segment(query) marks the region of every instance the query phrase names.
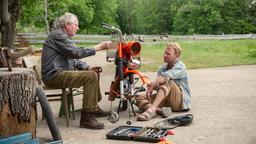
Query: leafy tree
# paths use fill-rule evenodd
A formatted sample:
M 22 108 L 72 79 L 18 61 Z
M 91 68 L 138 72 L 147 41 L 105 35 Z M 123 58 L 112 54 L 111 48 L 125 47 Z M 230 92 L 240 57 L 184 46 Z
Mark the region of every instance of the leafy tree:
M 155 34 L 163 33 L 169 33 L 172 31 L 173 27 L 173 18 L 177 10 L 180 6 L 182 4 L 186 1 L 184 0 L 178 0 L 180 1 L 174 0 L 146 0 L 134 1 L 134 2 L 126 0 L 122 0 L 124 1 L 119 4 L 119 8 L 118 13 L 120 17 L 121 21 L 117 23 L 124 29 L 127 24 L 129 19 L 133 21 L 133 26 L 130 31 L 132 30 L 132 33 Z M 124 5 L 125 3 L 126 7 L 125 6 L 121 7 L 121 5 Z
M 52 26 L 57 17 L 61 16 L 66 12 L 70 12 L 76 14 L 79 20 L 80 33 L 93 33 L 97 32 L 97 33 L 102 31 L 101 27 L 101 23 L 104 22 L 108 23 L 115 24 L 115 17 L 117 5 L 117 0 L 106 0 L 102 1 L 98 0 L 61 0 L 63 1 L 55 0 L 49 0 L 48 3 L 48 20 Z M 28 26 L 26 25 L 31 25 L 31 27 L 35 26 L 37 28 L 41 29 L 45 27 L 44 18 L 44 6 L 42 0 L 30 0 L 26 1 L 23 1 L 22 6 L 23 10 L 22 17 L 19 22 L 20 29 Z M 34 6 L 37 5 L 37 7 Z
M 44 32 L 45 30 L 44 13 L 44 2 L 41 0 L 27 0 L 25 1 L 23 0 L 21 4 L 22 6 L 21 18 L 20 18 L 18 22 L 19 30 L 21 30 L 25 28 L 36 28 L 38 29 L 34 31 L 37 31 L 43 29 Z M 68 5 L 70 1 L 71 0 L 64 0 L 60 1 L 56 0 L 50 0 L 52 1 L 48 1 L 48 20 L 50 24 L 51 27 L 56 18 L 68 11 Z
M 190 16 L 194 8 L 194 5 L 189 4 L 185 4 L 187 5 L 182 6 L 178 11 L 174 18 L 173 28 L 174 27 L 173 33 L 176 34 L 181 34 L 194 33 L 194 28 L 193 30 L 192 22 Z
M 255 18 L 256 12 L 255 8 L 256 2 L 255 2 L 252 0 L 247 0 L 243 1 L 237 0 L 228 0 L 224 1 L 224 6 L 221 12 L 223 16 L 225 23 L 225 24 L 223 27 L 223 32 L 226 33 L 245 33 L 256 32 L 256 25 Z
M 193 0 L 189 1 L 185 0 L 110 0 L 48 0 L 48 20 L 51 26 L 56 17 L 60 16 L 66 12 L 71 12 L 77 15 L 79 19 L 80 29 L 79 33 L 96 33 L 100 34 L 107 31 L 101 27 L 101 23 L 108 23 L 120 27 L 123 32 L 129 34 L 135 33 L 148 34 L 170 33 L 177 34 L 191 34 L 196 33 L 200 34 L 243 33 L 256 33 L 256 21 L 255 17 L 256 13 L 256 4 L 255 0 L 205 0 Z M 22 6 L 22 15 L 17 25 L 19 30 L 25 30 L 45 31 L 44 12 L 44 7 L 43 0 L 23 0 L 21 4 Z
M 204 0 L 202 1 L 195 1 L 182 6 L 178 11 L 177 14 L 174 19 L 174 33 L 179 34 L 191 34 L 195 33 L 204 34 L 220 34 L 221 32 L 221 27 L 223 23 L 223 19 L 221 15 L 219 9 L 223 6 L 222 1 L 218 0 L 214 1 L 208 0 Z
M 136 16 L 135 14 L 136 6 L 138 3 L 138 1 L 134 0 L 120 0 L 119 3 L 117 10 L 117 16 L 116 20 L 121 29 L 123 33 L 131 34 L 131 33 L 135 32 L 136 26 Z
M 94 10 L 94 14 L 91 24 L 90 22 L 89 28 L 91 33 L 102 33 L 106 31 L 106 30 L 102 28 L 102 23 L 106 23 L 114 25 L 116 24 L 115 20 L 117 7 L 118 5 L 117 0 L 92 0 L 92 2 Z
M 30 0 L 24 1 L 25 0 L 21 1 L 21 15 L 18 21 L 18 25 L 17 27 L 19 31 L 21 31 L 25 28 L 28 28 L 34 30 L 35 27 L 39 28 L 43 28 L 45 27 L 44 18 L 44 8 L 43 1 L 41 0 Z M 36 8 L 35 6 L 36 4 Z
M 69 12 L 76 14 L 79 20 L 79 27 L 80 29 L 79 33 L 88 33 L 90 25 L 94 17 L 95 13 L 94 7 L 92 1 L 90 0 L 77 0 L 79 1 L 74 1 L 70 3 L 68 8 L 69 10 Z

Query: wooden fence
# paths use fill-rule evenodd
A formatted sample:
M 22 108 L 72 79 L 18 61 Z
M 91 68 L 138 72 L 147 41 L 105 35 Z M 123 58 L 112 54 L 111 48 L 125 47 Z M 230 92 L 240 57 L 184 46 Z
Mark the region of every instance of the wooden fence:
M 222 40 L 241 39 L 256 39 L 256 34 L 239 34 L 219 35 L 195 35 L 197 34 L 191 35 L 142 35 L 135 34 L 127 36 L 128 39 L 135 39 L 142 38 L 140 39 L 144 41 L 147 42 L 166 41 L 183 40 L 189 39 L 187 40 Z M 18 33 L 16 36 L 16 43 L 38 44 L 42 44 L 46 38 L 48 36 L 45 34 L 25 33 Z M 71 39 L 76 43 L 99 43 L 99 42 L 111 40 L 111 35 L 88 35 L 78 34 Z

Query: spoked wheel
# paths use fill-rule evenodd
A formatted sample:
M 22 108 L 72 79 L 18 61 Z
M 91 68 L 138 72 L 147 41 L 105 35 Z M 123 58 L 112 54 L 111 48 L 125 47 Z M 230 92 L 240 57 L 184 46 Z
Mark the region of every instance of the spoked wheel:
M 117 112 L 111 112 L 108 118 L 108 121 L 112 123 L 114 123 L 118 121 L 119 120 L 119 116 Z
M 126 77 L 123 82 L 124 92 L 125 93 L 129 95 L 131 93 L 132 85 L 134 81 L 133 75 L 130 75 L 126 76 Z M 128 106 L 128 101 L 127 99 L 123 99 L 121 102 L 120 110 L 123 111 L 127 110 Z

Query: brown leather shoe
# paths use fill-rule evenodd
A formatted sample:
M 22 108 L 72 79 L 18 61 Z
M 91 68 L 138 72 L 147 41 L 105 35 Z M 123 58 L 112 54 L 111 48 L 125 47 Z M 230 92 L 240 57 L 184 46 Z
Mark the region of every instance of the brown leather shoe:
M 82 110 L 81 113 L 80 124 L 80 128 L 84 128 L 96 130 L 98 129 L 102 129 L 104 128 L 104 124 L 99 122 L 95 119 L 95 117 L 92 112 L 87 112 Z
M 99 107 L 98 106 L 98 111 L 93 112 L 93 115 L 96 117 L 107 117 L 109 114 L 109 112 L 104 111 Z

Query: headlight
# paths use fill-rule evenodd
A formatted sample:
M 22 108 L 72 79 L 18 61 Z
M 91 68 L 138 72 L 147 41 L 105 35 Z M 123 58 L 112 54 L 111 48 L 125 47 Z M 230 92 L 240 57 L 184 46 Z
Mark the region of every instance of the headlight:
M 140 61 L 136 59 L 131 59 L 133 60 L 129 61 L 128 66 L 129 68 L 135 70 L 133 69 L 138 69 L 140 67 L 141 63 Z
M 139 42 L 133 41 L 129 41 L 125 47 L 124 48 L 127 53 L 132 55 L 133 56 L 139 55 L 141 50 L 141 46 Z
M 135 42 L 131 47 L 131 53 L 134 57 L 135 56 L 139 54 L 141 49 L 141 45 L 137 42 Z

